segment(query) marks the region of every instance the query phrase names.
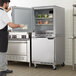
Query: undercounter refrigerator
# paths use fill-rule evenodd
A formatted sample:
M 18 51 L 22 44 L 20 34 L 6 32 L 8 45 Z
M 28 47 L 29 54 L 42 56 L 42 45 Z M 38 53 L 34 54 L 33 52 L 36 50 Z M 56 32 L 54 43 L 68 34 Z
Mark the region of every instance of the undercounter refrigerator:
M 57 68 L 56 65 L 60 65 L 64 66 L 65 56 L 65 13 L 64 15 L 65 11 L 64 8 L 56 6 L 49 6 L 45 7 L 35 7 L 34 10 L 35 28 L 33 33 L 32 31 L 32 62 L 34 65 L 35 68 L 36 66 L 37 68 L 38 64 L 51 65 L 52 65 L 53 69 L 55 70 Z

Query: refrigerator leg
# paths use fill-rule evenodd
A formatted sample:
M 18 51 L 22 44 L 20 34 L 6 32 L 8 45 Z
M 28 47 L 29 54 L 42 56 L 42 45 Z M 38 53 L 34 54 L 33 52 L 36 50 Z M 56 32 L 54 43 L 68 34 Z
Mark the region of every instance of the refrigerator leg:
M 74 56 L 75 51 L 75 47 L 74 38 L 72 40 L 72 60 L 73 70 L 75 70 L 75 64 L 74 59 L 75 61 L 75 54 Z
M 64 61 L 61 65 L 63 68 L 65 65 Z
M 29 63 L 29 67 L 31 67 L 31 63 Z
M 34 64 L 34 67 L 37 68 L 38 67 L 37 64 Z
M 52 65 L 54 71 L 55 70 L 57 69 L 56 65 Z
M 73 63 L 73 70 L 75 70 L 75 67 Z

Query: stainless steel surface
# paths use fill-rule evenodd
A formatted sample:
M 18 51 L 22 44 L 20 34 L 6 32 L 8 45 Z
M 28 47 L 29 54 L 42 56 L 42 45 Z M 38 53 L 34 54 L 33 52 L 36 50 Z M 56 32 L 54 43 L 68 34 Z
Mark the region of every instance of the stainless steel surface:
M 54 62 L 54 39 L 40 38 L 33 38 L 32 41 L 32 60 L 34 63 L 37 62 L 41 62 L 42 64 L 42 62 L 46 63 L 50 63 L 50 64 Z
M 46 9 L 54 9 L 55 7 L 58 7 L 59 8 L 59 6 L 53 5 L 52 6 L 40 6 L 40 7 L 33 7 L 35 10 L 45 9 L 46 10 Z M 62 8 L 60 7 L 60 8 Z
M 12 7 L 12 19 L 15 24 L 23 24 L 28 27 L 26 28 L 28 29 L 17 28 L 13 29 L 13 31 L 24 32 L 32 32 L 34 28 L 34 12 L 32 8 L 28 8 L 18 7 Z
M 64 14 L 65 16 L 64 12 L 65 14 L 64 8 L 59 7 L 55 6 L 52 6 L 48 7 L 35 7 L 34 9 L 35 15 L 35 19 L 37 19 L 34 21 L 41 20 L 39 19 L 43 20 L 45 18 L 41 18 L 41 14 L 49 14 L 49 12 L 50 10 L 53 15 L 52 22 L 51 20 L 52 24 L 53 25 L 42 25 L 41 26 L 42 22 L 39 22 L 40 25 L 36 25 L 35 23 L 35 30 L 36 31 L 32 32 L 32 60 L 33 64 L 41 64 L 52 65 L 54 66 L 58 64 L 63 64 L 65 61 L 65 29 L 64 31 L 65 27 L 65 18 Z M 38 20 L 36 17 L 38 16 L 39 18 Z M 37 15 L 38 13 L 39 15 Z
M 33 38 L 54 38 L 55 37 L 54 32 L 50 31 L 40 31 L 36 32 L 33 32 L 32 35 Z
M 65 42 L 64 44 L 65 40 L 65 37 L 61 36 L 57 37 L 52 37 L 52 36 L 48 38 L 46 37 L 34 37 L 33 35 L 32 40 L 32 62 L 35 64 L 41 64 L 52 65 L 56 64 L 55 65 L 59 64 L 63 64 L 63 63 L 65 60 L 65 51 L 64 53 L 65 47 Z
M 27 41 L 19 41 L 15 40 L 17 41 L 13 40 L 9 40 L 9 42 L 14 43 L 27 43 Z
M 41 63 L 49 64 L 49 63 L 51 64 L 52 62 L 53 65 L 58 64 L 62 64 L 64 61 L 64 45 L 65 41 L 64 38 L 65 40 L 64 34 L 65 36 L 65 29 L 64 31 L 65 27 L 64 28 L 65 23 L 64 8 L 63 8 L 56 6 L 50 6 L 46 7 L 48 6 L 44 7 L 46 6 L 42 7 L 29 8 L 13 7 L 12 16 L 13 14 L 12 18 L 13 16 L 13 22 L 17 24 L 24 24 L 28 26 L 28 29 L 27 30 L 18 28 L 19 29 L 12 29 L 15 31 L 19 31 L 24 32 L 22 31 L 32 32 L 32 43 L 33 49 L 32 47 L 33 55 L 31 56 L 35 56 L 37 57 L 33 57 L 33 62 L 34 61 L 33 63 L 35 63 L 39 62 L 38 60 L 40 60 L 40 64 Z M 9 40 L 13 41 L 11 43 L 13 44 L 18 43 L 18 45 L 20 44 L 24 44 L 23 40 L 27 41 L 29 40 L 27 40 L 28 38 L 29 37 L 25 38 L 25 36 L 23 37 L 20 35 L 21 36 L 17 35 L 13 35 L 9 37 L 12 38 Z M 49 15 L 52 14 L 51 18 L 49 18 Z M 35 58 L 38 58 L 37 61 Z M 26 45 L 27 45 L 26 41 L 25 44 Z M 27 49 L 27 46 L 26 47 Z M 34 60 L 35 59 L 35 62 Z
M 76 18 L 75 12 L 76 4 L 74 4 L 73 7 L 73 32 L 72 45 L 72 60 L 73 70 L 75 70 L 75 41 L 76 37 L 74 33 L 75 33 L 75 22 L 74 24 L 75 20 L 75 16 Z
M 73 71 L 74 69 L 74 50 L 75 52 L 74 43 L 74 39 L 72 39 L 72 50 L 73 50 L 72 55 L 72 59 Z M 73 38 L 74 36 L 74 16 L 73 18 Z M 74 6 L 73 8 L 73 15 L 74 13 Z
M 76 37 L 75 32 L 75 21 L 76 13 L 75 12 L 76 4 L 73 4 L 73 33 L 71 38 L 68 39 L 72 39 L 72 67 L 74 71 L 75 69 L 75 41 Z

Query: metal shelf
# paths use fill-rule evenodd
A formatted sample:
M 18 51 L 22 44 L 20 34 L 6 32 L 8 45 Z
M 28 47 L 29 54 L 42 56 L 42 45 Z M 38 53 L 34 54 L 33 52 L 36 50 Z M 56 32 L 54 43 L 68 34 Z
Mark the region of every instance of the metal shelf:
M 54 24 L 52 24 L 35 24 L 38 26 L 50 26 Z
M 40 19 L 38 20 L 49 19 L 54 19 L 52 18 L 35 18 L 36 20 Z
M 75 26 L 75 21 L 74 23 L 75 19 L 74 16 L 75 18 L 76 14 L 74 13 L 76 6 L 76 4 L 73 4 L 73 34 L 71 40 L 72 38 L 72 59 L 73 71 L 75 68 L 75 44 L 76 36 L 74 34 L 75 28 L 74 30 Z

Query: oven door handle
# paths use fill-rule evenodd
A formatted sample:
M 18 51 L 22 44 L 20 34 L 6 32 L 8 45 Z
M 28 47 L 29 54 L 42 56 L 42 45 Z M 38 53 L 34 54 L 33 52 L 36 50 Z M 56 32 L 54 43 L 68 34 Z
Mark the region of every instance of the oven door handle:
M 9 43 L 27 43 L 27 41 L 9 41 Z

